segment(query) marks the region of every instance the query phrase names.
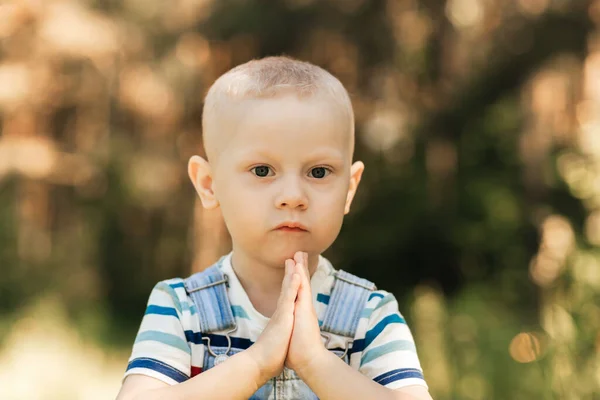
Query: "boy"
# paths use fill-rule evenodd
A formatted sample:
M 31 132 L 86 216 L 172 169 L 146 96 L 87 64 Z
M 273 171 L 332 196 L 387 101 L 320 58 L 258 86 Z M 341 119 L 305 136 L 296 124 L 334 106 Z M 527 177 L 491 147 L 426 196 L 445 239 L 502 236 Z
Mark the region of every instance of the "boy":
M 348 213 L 365 166 L 359 161 L 352 163 L 354 144 L 354 117 L 349 97 L 341 82 L 319 67 L 283 57 L 271 57 L 238 66 L 216 80 L 205 98 L 203 130 L 207 161 L 195 155 L 189 162 L 188 173 L 206 209 L 220 208 L 232 240 L 233 251 L 206 270 L 185 279 L 173 279 L 161 282 L 152 290 L 118 399 L 401 399 L 430 399 L 411 335 L 392 295 L 377 288 L 370 282 L 333 268 L 321 254 L 333 243 L 341 228 L 343 216 Z

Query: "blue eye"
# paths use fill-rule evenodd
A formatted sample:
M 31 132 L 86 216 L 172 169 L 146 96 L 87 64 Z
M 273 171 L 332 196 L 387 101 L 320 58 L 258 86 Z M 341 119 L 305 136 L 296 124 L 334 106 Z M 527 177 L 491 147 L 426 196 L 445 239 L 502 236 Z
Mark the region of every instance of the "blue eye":
M 327 168 L 323 167 L 316 167 L 311 170 L 310 175 L 314 178 L 321 179 L 325 177 L 330 172 Z
M 259 177 L 266 177 L 269 175 L 270 169 L 268 166 L 260 165 L 262 166 L 259 166 L 252 168 L 252 171 L 254 171 L 254 174 Z

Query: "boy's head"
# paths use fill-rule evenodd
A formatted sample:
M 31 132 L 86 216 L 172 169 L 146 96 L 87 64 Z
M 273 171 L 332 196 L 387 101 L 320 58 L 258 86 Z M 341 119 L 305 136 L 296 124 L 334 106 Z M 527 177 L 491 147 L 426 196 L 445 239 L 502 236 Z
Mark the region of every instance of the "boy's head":
M 206 209 L 220 207 L 232 239 L 234 251 L 244 257 L 270 265 L 283 267 L 283 262 L 297 251 L 306 251 L 313 260 L 331 245 L 339 233 L 344 215 L 348 212 L 364 168 L 361 162 L 352 163 L 354 144 L 354 118 L 349 96 L 340 82 L 325 70 L 311 64 L 283 57 L 270 57 L 240 65 L 220 77 L 209 90 L 205 100 L 203 119 L 203 138 L 207 160 L 194 155 L 189 164 L 189 175 Z

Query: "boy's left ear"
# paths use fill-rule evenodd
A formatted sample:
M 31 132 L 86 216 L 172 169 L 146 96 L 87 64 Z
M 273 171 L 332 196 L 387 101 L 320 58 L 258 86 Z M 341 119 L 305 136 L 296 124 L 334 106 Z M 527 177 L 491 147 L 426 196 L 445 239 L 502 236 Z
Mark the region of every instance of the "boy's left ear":
M 356 193 L 359 184 L 365 167 L 361 161 L 357 161 L 352 164 L 350 172 L 350 184 L 348 190 L 346 201 L 345 205 L 344 214 L 348 214 L 350 210 L 350 206 Z

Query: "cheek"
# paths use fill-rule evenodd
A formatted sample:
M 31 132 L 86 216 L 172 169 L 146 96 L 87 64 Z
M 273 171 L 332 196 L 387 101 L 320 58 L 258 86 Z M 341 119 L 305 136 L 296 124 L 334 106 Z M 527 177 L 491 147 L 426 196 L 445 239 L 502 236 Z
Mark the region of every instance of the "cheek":
M 316 253 L 322 253 L 333 244 L 340 232 L 342 225 L 343 218 L 340 213 L 335 212 L 323 217 L 318 229 L 313 231 L 313 241 L 312 245 L 315 247 L 310 250 Z
M 231 185 L 222 193 L 224 201 L 220 203 L 224 219 L 230 232 L 248 231 L 252 231 L 251 227 L 257 227 L 265 221 L 264 215 L 265 205 L 265 200 L 260 198 L 254 191 L 248 190 L 241 185 Z
M 327 196 L 314 204 L 313 211 L 315 219 L 318 223 L 321 232 L 326 235 L 337 234 L 341 227 L 344 215 L 345 199 L 346 196 L 338 193 L 334 196 Z
M 322 193 L 319 193 L 315 199 L 314 205 L 317 213 L 324 214 L 329 218 L 334 214 L 335 215 L 341 213 L 343 217 L 343 211 L 345 206 L 348 189 L 346 185 L 339 183 L 336 187 Z

